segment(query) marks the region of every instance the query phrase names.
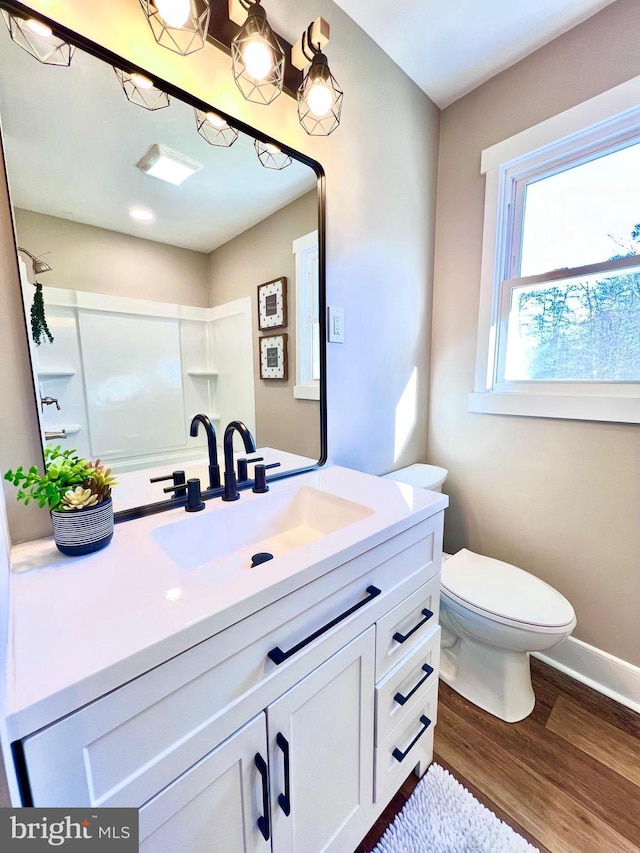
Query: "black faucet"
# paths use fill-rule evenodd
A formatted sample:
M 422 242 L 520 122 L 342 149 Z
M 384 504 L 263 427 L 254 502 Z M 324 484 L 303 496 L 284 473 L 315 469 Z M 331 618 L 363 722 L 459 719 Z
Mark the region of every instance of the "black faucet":
M 224 479 L 224 492 L 222 496 L 222 500 L 227 501 L 235 501 L 240 497 L 237 487 L 233 450 L 233 435 L 234 431 L 238 431 L 243 439 L 245 452 L 253 454 L 256 450 L 256 446 L 255 441 L 251 433 L 245 424 L 240 421 L 233 421 L 228 424 L 225 431 L 223 442 L 225 466 Z
M 190 437 L 196 437 L 198 433 L 200 424 L 204 427 L 207 437 L 209 461 L 209 488 L 211 489 L 220 487 L 220 472 L 218 462 L 216 436 L 215 430 L 208 416 L 204 414 L 196 414 L 191 421 L 190 432 Z

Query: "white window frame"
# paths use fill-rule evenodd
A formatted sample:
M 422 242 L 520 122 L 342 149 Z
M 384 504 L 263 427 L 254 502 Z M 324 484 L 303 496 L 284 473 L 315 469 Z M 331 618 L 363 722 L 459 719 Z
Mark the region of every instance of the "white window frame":
M 566 279 L 571 274 L 588 274 L 590 267 L 539 276 L 513 279 L 513 271 L 519 268 L 519 259 L 513 252 L 512 229 L 521 228 L 521 223 L 511 223 L 510 211 L 514 203 L 516 190 L 522 191 L 525 179 L 531 176 L 559 171 L 563 162 L 579 163 L 582 151 L 585 161 L 593 158 L 594 147 L 610 150 L 622 147 L 634 138 L 640 139 L 640 77 L 637 77 L 487 149 L 482 152 L 481 172 L 486 175 L 486 185 L 477 350 L 474 390 L 468 396 L 468 407 L 471 412 L 636 423 L 640 423 L 640 383 L 618 382 L 544 382 L 529 380 L 505 382 L 501 376 L 498 361 L 498 337 L 505 334 L 502 309 L 512 287 L 544 280 Z M 639 264 L 636 258 L 613 263 L 616 269 Z M 607 264 L 599 264 L 598 269 L 606 268 Z
M 296 383 L 293 389 L 294 398 L 320 401 L 320 381 L 313 378 L 313 325 L 319 321 L 318 292 L 319 237 L 317 229 L 293 241 L 292 252 L 295 258 L 296 326 Z

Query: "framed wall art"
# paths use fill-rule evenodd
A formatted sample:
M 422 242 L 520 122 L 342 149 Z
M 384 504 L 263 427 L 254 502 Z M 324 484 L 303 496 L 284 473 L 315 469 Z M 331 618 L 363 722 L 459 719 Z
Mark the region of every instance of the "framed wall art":
M 259 285 L 257 289 L 258 299 L 258 327 L 260 331 L 265 331 L 278 328 L 287 327 L 287 277 L 281 278 Z
M 286 333 L 278 335 L 265 337 L 260 338 L 260 378 L 265 380 L 270 379 L 276 379 L 285 380 L 288 378 L 287 355 L 287 345 L 288 335 Z

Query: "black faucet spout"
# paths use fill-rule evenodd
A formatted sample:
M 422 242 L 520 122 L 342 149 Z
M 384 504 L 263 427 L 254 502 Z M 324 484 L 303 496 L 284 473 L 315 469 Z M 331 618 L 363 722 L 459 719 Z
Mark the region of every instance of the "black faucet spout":
M 233 451 L 233 435 L 235 431 L 239 432 L 243 441 L 246 453 L 254 453 L 256 449 L 255 441 L 251 433 L 245 424 L 240 421 L 231 421 L 226 428 L 223 441 L 224 456 L 225 464 L 224 481 L 225 481 L 222 499 L 226 501 L 233 501 L 239 499 L 239 494 L 237 488 Z
M 190 430 L 190 437 L 196 437 L 201 423 L 204 428 L 207 436 L 209 463 L 209 487 L 211 489 L 220 487 L 220 472 L 218 463 L 216 433 L 212 423 L 208 416 L 204 414 L 196 414 L 191 421 Z

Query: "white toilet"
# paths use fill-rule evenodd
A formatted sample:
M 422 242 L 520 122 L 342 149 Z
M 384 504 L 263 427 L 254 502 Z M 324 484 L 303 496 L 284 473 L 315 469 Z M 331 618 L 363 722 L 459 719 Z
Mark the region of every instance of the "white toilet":
M 452 556 L 445 555 L 442 566 L 440 619 L 442 627 L 440 678 L 471 702 L 507 722 L 515 722 L 529 716 L 535 703 L 530 674 L 529 652 L 548 650 L 568 638 L 576 623 L 575 613 L 569 601 L 551 586 L 527 572 L 512 565 L 463 549 Z M 384 476 L 414 486 L 440 491 L 447 474 L 446 469 L 424 464 L 416 464 Z

